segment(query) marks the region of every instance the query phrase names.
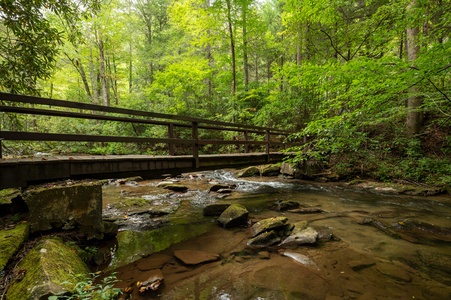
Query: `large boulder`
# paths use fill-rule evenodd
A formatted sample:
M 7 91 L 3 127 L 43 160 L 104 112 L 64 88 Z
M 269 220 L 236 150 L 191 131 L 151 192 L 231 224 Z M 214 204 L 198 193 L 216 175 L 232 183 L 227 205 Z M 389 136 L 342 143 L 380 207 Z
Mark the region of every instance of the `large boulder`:
M 27 255 L 20 263 L 17 267 L 15 274 L 19 274 L 20 278 L 15 278 L 14 282 L 7 292 L 6 297 L 8 300 L 47 299 L 49 296 L 66 292 L 73 292 L 78 281 L 79 276 L 87 275 L 89 271 L 87 267 L 71 248 L 58 239 L 44 239 L 39 242 Z
M 247 225 L 249 216 L 249 213 L 247 209 L 243 206 L 239 204 L 232 204 L 219 216 L 218 220 L 217 220 L 219 224 L 226 228 L 238 226 Z
M 3 230 L 0 231 L 0 273 L 4 269 L 8 262 L 19 249 L 22 245 L 27 239 L 29 234 L 29 223 L 22 223 L 18 224 L 12 228 Z
M 300 162 L 296 164 L 282 163 L 281 170 L 280 172 L 284 175 L 296 178 L 305 179 L 313 179 L 323 172 L 323 166 L 320 162 L 312 160 L 308 160 L 306 161 Z
M 103 238 L 102 213 L 102 191 L 100 183 L 82 183 L 84 182 L 70 185 L 54 185 L 50 186 L 46 185 L 34 187 L 30 188 L 24 192 L 23 198 L 29 209 L 29 214 L 30 230 L 32 233 L 54 229 L 61 230 L 66 230 L 77 229 L 89 238 Z

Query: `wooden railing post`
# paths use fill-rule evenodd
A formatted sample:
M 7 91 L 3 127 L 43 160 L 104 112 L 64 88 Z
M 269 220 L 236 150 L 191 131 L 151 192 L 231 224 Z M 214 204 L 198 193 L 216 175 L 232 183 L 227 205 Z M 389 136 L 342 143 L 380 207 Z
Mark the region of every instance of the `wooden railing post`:
M 174 138 L 174 125 L 173 123 L 169 123 L 168 126 L 168 138 L 170 139 Z M 174 144 L 170 142 L 168 143 L 169 153 L 170 156 L 174 156 L 175 154 Z
M 270 131 L 268 130 L 266 130 L 266 161 L 269 162 L 270 160 Z
M 4 139 L 0 138 L 0 159 L 2 159 L 2 140 Z
M 192 139 L 195 141 L 193 147 L 193 153 L 194 163 L 194 167 L 197 168 L 199 167 L 199 152 L 198 133 L 198 122 L 193 121 L 192 124 Z
M 248 136 L 248 132 L 246 129 L 244 132 L 244 139 L 246 143 L 245 143 L 244 147 L 244 151 L 245 153 L 249 153 L 249 147 L 248 140 L 249 142 Z

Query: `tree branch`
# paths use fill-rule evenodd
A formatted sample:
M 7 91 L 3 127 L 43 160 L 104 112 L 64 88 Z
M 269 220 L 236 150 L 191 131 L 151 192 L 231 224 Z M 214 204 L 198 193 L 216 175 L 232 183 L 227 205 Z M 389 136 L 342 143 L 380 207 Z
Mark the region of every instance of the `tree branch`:
M 333 41 L 331 37 L 327 32 L 322 29 L 319 30 L 324 33 L 328 38 L 330 42 L 331 45 L 338 55 L 342 57 L 345 61 L 348 61 L 348 59 L 342 55 L 335 45 L 334 45 Z
M 451 99 L 441 90 L 436 86 L 430 78 L 428 78 L 428 80 L 437 91 L 444 96 L 444 98 L 450 102 L 451 102 Z

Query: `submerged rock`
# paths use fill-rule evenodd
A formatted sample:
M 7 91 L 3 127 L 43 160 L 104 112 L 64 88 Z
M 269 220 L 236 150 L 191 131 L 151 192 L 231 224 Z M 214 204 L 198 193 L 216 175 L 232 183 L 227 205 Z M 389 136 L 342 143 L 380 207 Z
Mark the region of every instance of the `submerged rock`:
M 183 193 L 188 191 L 188 187 L 180 184 L 176 184 L 173 183 L 169 184 L 163 185 L 164 189 L 166 189 L 177 192 L 181 192 Z
M 274 218 L 270 218 L 264 219 L 254 224 L 251 228 L 251 233 L 253 237 L 254 237 L 264 232 L 284 226 L 285 224 L 288 220 L 288 218 L 284 217 L 272 217 Z
M 22 223 L 18 224 L 12 228 L 3 230 L 0 231 L 0 272 L 2 271 L 9 261 L 27 239 L 29 234 L 29 223 Z
M 412 243 L 416 243 L 433 245 L 443 243 L 451 243 L 451 228 L 439 226 L 414 220 L 407 220 L 399 221 L 393 224 L 387 224 L 378 219 L 366 217 L 359 223 L 365 225 L 370 225 L 382 231 L 391 237 L 403 239 Z
M 386 263 L 382 264 L 376 265 L 376 269 L 382 274 L 392 279 L 403 282 L 411 282 L 412 278 L 410 274 L 406 271 L 397 266 Z
M 292 259 L 301 264 L 306 266 L 316 268 L 314 269 L 319 269 L 315 262 L 312 260 L 307 256 L 300 253 L 295 252 L 291 251 L 280 251 L 279 254 L 292 258 Z
M 404 220 L 398 222 L 393 226 L 393 230 L 397 232 L 401 238 L 415 242 L 427 244 L 444 243 L 451 243 L 451 228 L 439 226 L 423 222 L 412 220 Z
M 299 208 L 300 205 L 299 202 L 287 200 L 283 200 L 281 201 L 277 201 L 273 204 L 271 208 L 274 210 L 279 211 L 285 211 Z
M 59 240 L 55 239 L 46 239 L 39 242 L 18 265 L 16 274 L 23 274 L 23 278 L 16 278 L 13 284 L 8 290 L 6 296 L 7 300 L 46 299 L 52 295 L 60 294 L 66 292 L 73 292 L 76 284 L 79 280 L 78 276 L 84 276 L 90 272 L 83 262 L 72 249 Z
M 448 286 L 451 286 L 451 255 L 448 255 L 440 253 L 432 253 L 421 250 L 417 250 L 413 258 L 409 259 L 403 257 L 402 260 L 407 262 L 406 263 L 410 266 L 427 274 L 432 278 Z
M 219 260 L 220 256 L 217 254 L 209 253 L 209 252 L 190 250 L 178 250 L 174 252 L 174 256 L 184 263 L 186 265 L 195 265 Z
M 218 220 L 217 220 L 219 224 L 226 228 L 237 226 L 247 225 L 249 216 L 249 213 L 247 209 L 243 206 L 239 204 L 232 204 L 219 216 Z
M 316 207 L 303 207 L 305 208 L 302 208 L 290 209 L 286 211 L 292 213 L 305 214 L 322 213 L 325 211 L 320 208 Z
M 203 215 L 206 216 L 218 216 L 222 214 L 230 205 L 231 204 L 221 203 L 218 203 L 214 204 L 210 204 L 203 208 Z
M 356 271 L 360 271 L 367 268 L 374 266 L 377 263 L 373 260 L 368 258 L 364 259 L 362 259 L 350 261 L 349 260 L 348 265 L 352 270 Z

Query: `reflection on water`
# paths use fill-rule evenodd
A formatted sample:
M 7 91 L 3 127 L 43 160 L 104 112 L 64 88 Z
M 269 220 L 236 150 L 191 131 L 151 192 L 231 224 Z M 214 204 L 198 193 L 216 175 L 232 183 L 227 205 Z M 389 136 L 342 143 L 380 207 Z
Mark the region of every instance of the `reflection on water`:
M 134 291 L 132 299 L 451 299 L 451 201 L 449 196 L 435 197 L 410 197 L 395 195 L 382 195 L 366 192 L 346 190 L 329 185 L 316 185 L 300 181 L 274 178 L 254 178 L 243 180 L 235 178 L 229 171 L 202 172 L 202 176 L 181 178 L 181 183 L 190 187 L 190 191 L 182 194 L 172 192 L 156 187 L 156 182 L 143 182 L 133 186 L 107 186 L 104 190 L 105 216 L 118 219 L 126 238 L 121 242 L 135 245 L 129 248 L 121 247 L 117 254 L 124 257 L 126 265 L 117 269 L 121 287 L 125 287 L 137 281 L 146 281 L 146 264 L 161 269 L 164 275 L 164 283 L 158 291 L 143 296 Z M 334 240 L 320 242 L 314 246 L 299 247 L 290 251 L 292 257 L 303 257 L 315 263 L 315 268 L 297 262 L 288 256 L 281 255 L 280 248 L 263 249 L 270 254 L 262 256 L 259 250 L 250 249 L 245 245 L 250 233 L 247 228 L 224 229 L 215 225 L 215 218 L 202 216 L 202 208 L 211 203 L 238 203 L 244 205 L 250 212 L 251 221 L 283 215 L 292 223 L 305 220 L 316 230 L 327 229 L 333 233 Z M 186 266 L 172 256 L 174 251 L 179 249 L 198 250 L 220 254 L 222 261 L 195 266 Z M 270 210 L 275 201 L 297 201 L 303 207 L 321 207 L 322 213 L 302 214 Z M 231 195 L 223 199 L 208 191 L 212 181 L 236 185 Z M 157 254 L 169 258 L 163 263 L 157 264 Z

